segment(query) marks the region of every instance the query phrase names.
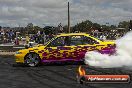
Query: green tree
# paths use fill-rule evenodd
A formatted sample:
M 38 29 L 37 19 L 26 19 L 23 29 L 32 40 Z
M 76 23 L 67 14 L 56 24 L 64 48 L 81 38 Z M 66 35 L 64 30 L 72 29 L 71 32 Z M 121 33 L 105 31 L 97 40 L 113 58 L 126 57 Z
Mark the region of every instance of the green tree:
M 128 28 L 129 26 L 129 22 L 127 21 L 122 21 L 121 23 L 120 21 L 118 27 L 123 28 Z
M 80 22 L 82 23 L 76 23 L 78 24 L 74 26 L 73 29 L 74 31 L 87 32 L 89 31 L 93 24 L 91 21 L 87 20 L 85 21 Z
M 33 28 L 34 32 L 42 31 L 43 29 L 42 28 L 38 26 L 34 26 Z

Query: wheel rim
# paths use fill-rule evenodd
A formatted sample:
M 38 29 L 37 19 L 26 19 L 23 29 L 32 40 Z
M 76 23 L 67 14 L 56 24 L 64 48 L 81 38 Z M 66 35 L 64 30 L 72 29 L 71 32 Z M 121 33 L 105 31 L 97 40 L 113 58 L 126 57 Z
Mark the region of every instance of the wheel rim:
M 39 56 L 37 54 L 31 53 L 32 54 L 28 54 L 25 61 L 27 65 L 34 67 L 35 66 L 39 64 Z

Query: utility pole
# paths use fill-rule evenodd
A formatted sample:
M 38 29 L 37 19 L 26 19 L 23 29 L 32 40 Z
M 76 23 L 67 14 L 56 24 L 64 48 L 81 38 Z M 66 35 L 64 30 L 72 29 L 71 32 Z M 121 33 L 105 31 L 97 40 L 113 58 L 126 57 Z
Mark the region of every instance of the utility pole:
M 68 31 L 70 34 L 70 17 L 69 6 L 69 1 L 68 3 Z

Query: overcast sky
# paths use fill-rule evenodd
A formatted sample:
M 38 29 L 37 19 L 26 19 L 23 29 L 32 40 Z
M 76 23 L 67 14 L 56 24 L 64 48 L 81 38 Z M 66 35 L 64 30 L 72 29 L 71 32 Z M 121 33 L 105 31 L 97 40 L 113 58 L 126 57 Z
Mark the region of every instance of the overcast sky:
M 4 0 L 0 0 L 0 25 L 3 26 L 14 26 L 18 27 L 19 25 L 22 26 L 26 26 L 27 24 L 32 22 L 33 24 L 41 26 L 52 25 L 57 26 L 60 22 L 64 25 L 68 24 L 67 23 L 67 2 L 69 1 L 70 3 L 71 24 L 71 25 L 75 25 L 77 23 L 87 19 L 93 21 L 91 22 L 96 22 L 102 24 L 108 23 L 109 22 L 111 24 L 117 24 L 121 21 L 128 20 L 132 19 L 132 0 Z

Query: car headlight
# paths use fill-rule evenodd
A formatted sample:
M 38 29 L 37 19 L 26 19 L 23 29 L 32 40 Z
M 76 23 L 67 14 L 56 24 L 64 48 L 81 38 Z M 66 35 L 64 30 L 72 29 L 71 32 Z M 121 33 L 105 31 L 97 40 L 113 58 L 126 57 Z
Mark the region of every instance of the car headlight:
M 22 52 L 17 52 L 14 54 L 22 54 Z

